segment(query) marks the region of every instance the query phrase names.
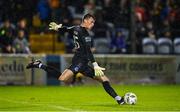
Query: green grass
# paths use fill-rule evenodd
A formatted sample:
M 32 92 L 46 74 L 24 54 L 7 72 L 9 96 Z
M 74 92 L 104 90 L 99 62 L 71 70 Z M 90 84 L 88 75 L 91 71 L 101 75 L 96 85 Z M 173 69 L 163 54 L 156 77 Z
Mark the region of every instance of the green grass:
M 75 87 L 41 86 L 0 86 L 0 111 L 15 111 L 13 110 L 20 111 L 47 111 L 45 110 L 52 111 L 90 111 L 111 111 L 109 112 L 116 111 L 180 111 L 180 85 L 148 85 L 144 86 L 136 85 L 135 86 L 129 85 L 122 85 L 120 86 L 116 85 L 112 85 L 117 91 L 121 95 L 127 92 L 135 92 L 138 98 L 138 101 L 136 105 L 117 105 L 115 101 L 109 96 L 104 92 L 103 88 L 99 85 L 100 86 L 79 86 Z

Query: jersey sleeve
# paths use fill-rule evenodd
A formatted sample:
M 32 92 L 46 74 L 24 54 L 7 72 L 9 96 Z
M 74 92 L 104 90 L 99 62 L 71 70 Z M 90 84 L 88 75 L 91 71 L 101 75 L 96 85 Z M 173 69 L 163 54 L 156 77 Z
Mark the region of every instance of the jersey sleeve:
M 65 26 L 61 26 L 63 27 L 58 30 L 59 33 L 66 32 L 72 33 L 74 26 L 69 27 Z
M 95 62 L 95 60 L 92 52 L 91 49 L 92 42 L 90 41 L 92 41 L 91 37 L 85 37 L 84 40 L 85 38 L 86 49 L 86 53 L 87 51 L 88 58 L 91 62 L 91 63 Z

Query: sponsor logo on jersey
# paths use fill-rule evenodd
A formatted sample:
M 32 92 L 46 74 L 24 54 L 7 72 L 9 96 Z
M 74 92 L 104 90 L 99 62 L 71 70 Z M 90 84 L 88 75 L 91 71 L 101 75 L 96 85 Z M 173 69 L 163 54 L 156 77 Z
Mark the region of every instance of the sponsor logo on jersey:
M 77 66 L 73 69 L 77 72 L 79 69 L 79 67 Z
M 91 42 L 91 37 L 85 37 L 85 41 L 87 42 Z

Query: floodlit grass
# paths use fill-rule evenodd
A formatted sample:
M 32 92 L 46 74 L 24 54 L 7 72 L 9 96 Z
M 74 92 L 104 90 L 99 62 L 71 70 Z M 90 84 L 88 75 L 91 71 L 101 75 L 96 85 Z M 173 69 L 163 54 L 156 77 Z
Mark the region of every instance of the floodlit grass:
M 146 86 L 138 85 L 113 85 L 113 86 L 121 96 L 127 92 L 133 92 L 138 96 L 138 101 L 136 105 L 118 105 L 103 89 L 100 85 L 96 86 L 79 86 L 73 87 L 51 86 L 0 86 L 0 111 L 29 111 L 71 111 L 75 112 L 82 111 L 80 112 L 87 111 L 111 111 L 109 112 L 116 111 L 180 111 L 180 85 L 144 85 Z

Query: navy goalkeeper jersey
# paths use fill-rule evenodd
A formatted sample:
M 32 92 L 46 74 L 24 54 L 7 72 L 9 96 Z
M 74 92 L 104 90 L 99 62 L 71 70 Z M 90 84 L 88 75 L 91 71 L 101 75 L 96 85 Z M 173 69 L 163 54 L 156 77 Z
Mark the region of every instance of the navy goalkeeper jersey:
M 75 49 L 75 54 L 72 61 L 73 61 L 73 63 L 79 62 L 83 62 L 88 63 L 90 60 L 92 64 L 94 62 L 95 62 L 94 56 L 93 55 L 91 51 L 92 39 L 89 34 L 87 30 L 83 27 L 81 26 L 65 27 L 65 26 L 61 28 L 60 31 L 65 31 L 70 33 L 71 34 L 72 34 L 74 41 L 75 47 L 76 51 Z

